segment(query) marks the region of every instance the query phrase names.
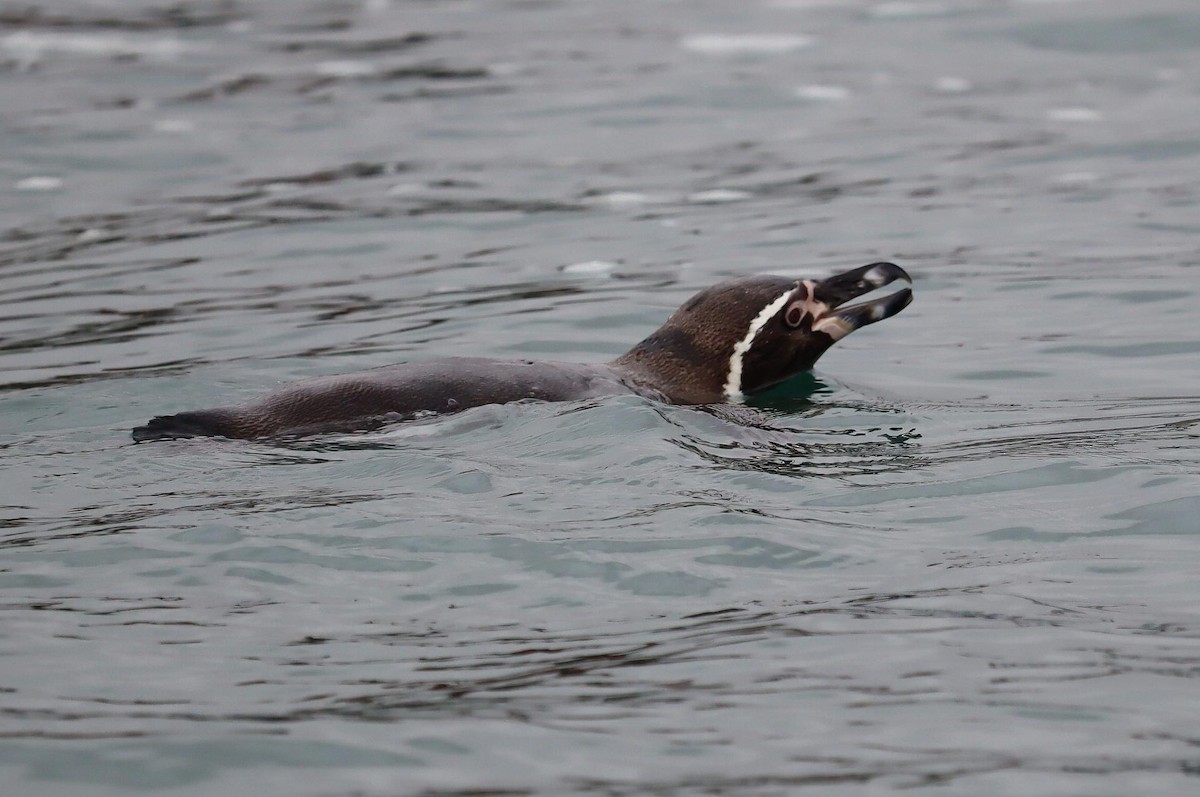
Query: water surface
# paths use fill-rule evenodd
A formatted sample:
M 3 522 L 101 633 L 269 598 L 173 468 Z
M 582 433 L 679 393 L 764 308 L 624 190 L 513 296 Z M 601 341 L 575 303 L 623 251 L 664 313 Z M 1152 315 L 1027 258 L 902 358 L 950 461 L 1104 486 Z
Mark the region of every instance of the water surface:
M 1200 454 L 1200 188 L 1200 14 L 1187 2 L 1060 2 L 455 2 L 438 3 L 48 4 L 0 13 L 0 447 L 0 776 L 11 794 L 604 795 L 934 794 L 1193 795 L 1198 785 Z M 882 258 L 914 274 L 917 300 L 902 315 L 845 339 L 786 395 L 740 407 L 674 408 L 628 396 L 568 404 L 492 407 L 376 432 L 279 443 L 200 440 L 133 445 L 128 430 L 155 414 L 243 399 L 287 380 L 451 354 L 600 361 L 619 355 L 695 291 L 733 274 L 820 276 Z

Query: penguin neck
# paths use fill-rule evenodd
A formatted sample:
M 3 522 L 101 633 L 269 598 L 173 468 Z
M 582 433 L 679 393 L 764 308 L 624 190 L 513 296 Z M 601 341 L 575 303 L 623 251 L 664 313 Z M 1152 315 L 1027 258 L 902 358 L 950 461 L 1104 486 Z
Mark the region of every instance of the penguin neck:
M 640 393 L 648 393 L 674 404 L 700 404 L 717 403 L 724 400 L 724 386 L 729 366 L 729 354 L 713 351 L 684 330 L 669 325 L 661 328 L 609 364 L 623 379 Z

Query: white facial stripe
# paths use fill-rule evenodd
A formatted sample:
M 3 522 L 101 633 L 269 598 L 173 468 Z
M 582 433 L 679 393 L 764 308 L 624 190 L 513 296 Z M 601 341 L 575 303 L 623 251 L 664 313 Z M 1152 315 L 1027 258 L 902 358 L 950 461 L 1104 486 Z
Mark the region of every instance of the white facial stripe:
M 727 380 L 724 389 L 725 398 L 731 402 L 742 401 L 741 381 L 744 355 L 750 350 L 754 340 L 761 330 L 784 306 L 797 290 L 792 287 L 761 310 L 751 323 L 745 337 L 735 344 L 730 360 Z

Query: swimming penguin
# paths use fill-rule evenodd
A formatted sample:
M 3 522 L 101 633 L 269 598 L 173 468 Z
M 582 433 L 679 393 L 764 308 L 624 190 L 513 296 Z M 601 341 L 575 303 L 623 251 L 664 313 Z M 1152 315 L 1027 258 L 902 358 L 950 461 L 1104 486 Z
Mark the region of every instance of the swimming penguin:
M 421 415 L 454 412 L 481 405 L 525 400 L 558 401 L 631 393 L 667 403 L 691 405 L 736 402 L 808 370 L 829 347 L 854 330 L 895 315 L 912 301 L 911 278 L 899 266 L 881 261 L 821 280 L 798 280 L 777 276 L 754 276 L 732 279 L 701 291 L 686 302 L 660 328 L 613 362 L 593 365 L 477 358 L 451 358 L 433 362 L 393 365 L 350 374 L 321 377 L 288 384 L 242 404 L 156 417 L 131 432 L 135 441 L 200 436 L 251 438 L 369 429 Z M 894 281 L 905 284 L 902 289 L 873 300 L 848 303 Z

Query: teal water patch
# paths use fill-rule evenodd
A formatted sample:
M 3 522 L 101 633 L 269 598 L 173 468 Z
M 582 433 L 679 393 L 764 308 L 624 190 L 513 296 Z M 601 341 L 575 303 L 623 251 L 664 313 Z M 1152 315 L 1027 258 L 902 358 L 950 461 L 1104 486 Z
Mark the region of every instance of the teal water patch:
M 648 572 L 622 579 L 617 584 L 618 588 L 640 596 L 655 597 L 703 597 L 719 587 L 722 582 L 716 579 L 706 578 L 679 571 Z
M 141 791 L 176 788 L 212 780 L 229 768 L 276 767 L 310 769 L 354 767 L 410 767 L 422 765 L 422 759 L 416 756 L 348 746 L 337 743 L 247 736 L 239 739 L 216 739 L 190 742 L 176 741 L 101 742 L 75 751 L 68 767 L 56 746 L 11 741 L 0 744 L 0 762 L 26 770 L 24 776 L 31 782 L 88 784 Z
M 726 540 L 730 550 L 724 553 L 707 554 L 696 557 L 695 561 L 701 563 L 726 566 L 772 569 L 780 570 L 814 565 L 813 560 L 819 557 L 819 552 L 801 549 L 773 542 L 769 540 L 746 537 Z
M 1148 14 L 1133 16 L 1089 19 L 1085 17 L 1026 25 L 1013 29 L 1012 35 L 1020 42 L 1034 48 L 1084 54 L 1111 55 L 1122 54 L 1157 53 L 1200 48 L 1200 16 L 1181 14 Z
M 212 561 L 221 562 L 230 561 L 239 562 L 272 563 L 288 565 L 311 565 L 329 569 L 363 572 L 414 572 L 424 570 L 433 566 L 431 562 L 414 560 L 401 560 L 353 554 L 326 555 L 307 552 L 291 546 L 279 545 L 255 545 L 235 548 L 212 554 Z
M 1085 531 L 1053 531 L 1028 527 L 1011 527 L 999 529 L 981 534 L 982 538 L 994 541 L 1062 542 L 1078 538 L 1096 538 L 1152 535 L 1167 535 L 1200 536 L 1200 497 L 1186 497 L 1141 506 L 1102 516 L 1096 529 Z
M 1141 229 L 1153 232 L 1175 233 L 1187 235 L 1200 235 L 1200 224 L 1169 224 L 1149 222 L 1139 222 L 1136 226 Z
M 1072 709 L 1067 707 L 1045 708 L 1040 708 L 1021 707 L 1013 710 L 1014 715 L 1039 721 L 1076 723 L 1081 722 L 1100 722 L 1107 718 L 1106 714 L 1100 712 Z
M 1045 155 L 1013 160 L 1013 165 L 1031 165 L 1053 162 L 1092 159 L 1099 161 L 1110 161 L 1124 159 L 1140 162 L 1169 161 L 1184 160 L 1200 156 L 1200 139 L 1139 139 L 1119 144 L 1100 146 L 1085 146 L 1075 147 Z
M 917 499 L 964 497 L 997 493 L 1008 493 L 1102 481 L 1116 476 L 1122 470 L 1114 468 L 1088 468 L 1077 462 L 1067 461 L 1048 464 L 1012 471 L 947 482 L 897 487 L 863 488 L 837 498 L 823 498 L 804 502 L 806 506 L 823 507 L 854 507 Z
M 58 589 L 68 586 L 73 582 L 69 579 L 29 573 L 0 572 L 0 589 L 9 590 L 35 590 Z
M 226 576 L 245 579 L 266 584 L 285 585 L 297 583 L 296 580 L 263 568 L 237 567 L 230 567 L 225 572 Z
M 1054 543 L 1070 540 L 1080 536 L 1089 536 L 1086 534 L 1063 532 L 1044 531 L 1029 527 L 1010 527 L 993 530 L 979 535 L 983 539 L 998 542 L 1031 542 Z
M 1165 340 L 1145 343 L 1111 344 L 1077 344 L 1046 347 L 1045 352 L 1052 354 L 1079 353 L 1095 354 L 1111 358 L 1143 358 L 1159 356 L 1200 353 L 1200 341 L 1169 341 Z
M 1001 381 L 1018 380 L 1051 376 L 1051 372 L 1013 369 L 998 369 L 996 370 L 970 371 L 956 374 L 957 378 L 976 380 L 997 380 Z
M 1194 535 L 1200 537 L 1200 496 L 1190 496 L 1167 501 L 1161 501 L 1134 507 L 1106 516 L 1113 520 L 1133 522 L 1114 533 L 1140 535 L 1145 534 Z
M 1173 291 L 1139 290 L 1117 292 L 1109 295 L 1116 300 L 1132 304 L 1145 304 L 1176 300 L 1180 298 L 1179 294 Z M 1200 234 L 1200 225 L 1196 225 L 1193 232 Z
M 515 588 L 512 584 L 474 584 L 453 586 L 447 589 L 447 594 L 460 597 L 468 597 L 492 595 L 497 593 L 509 591 Z
M 809 399 L 816 395 L 832 392 L 829 384 L 811 371 L 806 371 L 780 384 L 755 394 L 747 399 L 747 403 L 757 407 L 778 409 L 791 412 L 809 406 Z
M 176 558 L 181 558 L 182 554 L 176 552 L 149 548 L 141 546 L 124 544 L 112 544 L 85 551 L 64 551 L 48 556 L 70 567 L 86 568 L 91 567 L 100 567 L 137 560 L 158 560 Z
M 230 526 L 211 524 L 204 524 L 169 535 L 169 539 L 181 543 L 192 545 L 228 546 L 241 541 L 245 538 L 245 534 L 238 529 Z
M 467 471 L 440 482 L 435 486 L 455 493 L 471 495 L 490 492 L 493 488 L 492 480 L 487 474 L 477 471 Z

